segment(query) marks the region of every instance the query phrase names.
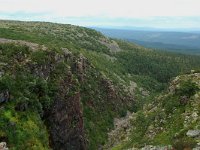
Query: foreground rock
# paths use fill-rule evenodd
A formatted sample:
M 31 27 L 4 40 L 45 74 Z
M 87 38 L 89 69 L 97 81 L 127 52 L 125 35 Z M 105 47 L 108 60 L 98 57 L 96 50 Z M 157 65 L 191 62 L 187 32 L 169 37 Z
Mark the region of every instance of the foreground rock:
M 193 137 L 191 138 L 200 137 L 200 130 L 190 130 L 185 134 L 189 137 Z
M 0 150 L 9 150 L 7 147 L 7 146 L 6 142 L 0 142 Z

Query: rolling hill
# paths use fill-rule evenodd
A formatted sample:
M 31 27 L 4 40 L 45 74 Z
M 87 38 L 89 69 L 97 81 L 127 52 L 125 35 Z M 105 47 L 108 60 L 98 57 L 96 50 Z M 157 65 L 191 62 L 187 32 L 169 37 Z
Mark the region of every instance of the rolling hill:
M 150 31 L 140 30 L 132 30 L 114 29 L 94 28 L 95 29 L 110 37 L 115 38 L 123 39 L 130 42 L 136 43 L 143 46 L 150 48 L 152 48 L 162 50 L 175 52 L 189 54 L 194 54 L 199 55 L 200 53 L 200 43 L 199 45 L 200 36 L 199 32 L 188 32 L 190 31 L 184 32 L 166 31 L 152 30 L 154 31 L 148 30 Z

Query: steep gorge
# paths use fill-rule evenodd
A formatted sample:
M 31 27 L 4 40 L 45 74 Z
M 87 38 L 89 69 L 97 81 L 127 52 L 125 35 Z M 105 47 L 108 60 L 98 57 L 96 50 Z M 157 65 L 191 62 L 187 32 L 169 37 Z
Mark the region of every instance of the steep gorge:
M 2 104 L 1 109 L 2 116 L 6 115 L 5 113 L 12 111 L 16 111 L 20 114 L 29 110 L 39 113 L 38 119 L 42 119 L 45 123 L 50 140 L 49 143 L 53 149 L 85 149 L 89 145 L 87 136 L 92 132 L 103 132 L 102 136 L 105 137 L 109 126 L 112 127 L 111 120 L 106 120 L 106 115 L 111 119 L 121 110 L 130 108 L 134 103 L 133 99 L 129 96 L 125 97 L 119 96 L 120 90 L 115 88 L 111 81 L 90 65 L 86 58 L 80 55 L 75 57 L 70 51 L 64 48 L 57 52 L 47 49 L 43 50 L 35 49 L 34 51 L 29 47 L 19 44 L 6 43 L 8 44 L 1 44 L 1 62 L 2 66 L 1 77 L 1 100 Z M 6 139 L 11 149 L 12 148 L 11 143 L 19 144 L 18 141 L 10 141 L 14 129 L 10 130 L 2 131 L 2 138 Z M 18 84 L 26 84 L 27 88 L 23 87 L 23 91 L 18 98 Z M 18 116 L 11 114 L 14 120 L 17 119 L 17 120 L 12 122 L 13 125 L 18 127 Z M 40 149 L 48 147 L 48 142 L 46 146 L 41 147 L 34 142 L 32 144 Z M 6 82 L 12 82 L 12 80 L 16 80 L 17 77 L 20 81 L 15 84 L 11 83 L 9 84 Z M 9 120 L 1 122 L 5 125 L 10 124 L 11 122 L 9 118 L 6 118 Z M 26 141 L 26 144 L 17 146 L 22 147 L 29 147 L 29 141 Z M 88 117 L 88 116 L 97 115 L 101 118 Z M 11 133 L 11 137 L 3 136 L 8 134 L 7 132 Z M 12 103 L 10 108 L 7 108 L 8 103 Z M 39 141 L 40 139 L 33 136 L 32 138 Z M 23 80 L 31 77 L 31 81 Z M 13 51 L 8 54 L 7 52 L 12 49 Z M 21 130 L 22 134 L 27 131 Z M 84 123 L 89 126 L 85 128 Z M 92 128 L 92 124 L 97 127 Z M 5 95 L 9 92 L 9 96 Z M 34 102 L 33 96 L 36 98 Z M 99 143 L 95 140 L 95 144 Z M 21 140 L 26 140 L 22 138 Z
M 0 21 L 0 128 L 0 142 L 6 142 L 9 149 L 18 149 L 22 150 L 31 149 L 79 150 L 92 149 L 107 149 L 117 145 L 109 145 L 110 139 L 108 133 L 114 129 L 115 118 L 125 117 L 128 111 L 128 121 L 131 113 L 139 114 L 147 104 L 155 102 L 154 97 L 165 88 L 171 78 L 176 76 L 181 73 L 185 73 L 193 69 L 199 69 L 200 60 L 198 56 L 189 56 L 170 53 L 166 53 L 144 48 L 140 46 L 128 43 L 120 40 L 110 39 L 104 36 L 100 33 L 90 29 L 71 25 L 64 25 L 51 23 L 35 22 Z M 143 137 L 139 134 L 145 133 L 145 120 L 139 120 L 141 124 L 137 124 L 140 129 L 135 133 L 140 132 L 136 136 Z M 117 139 L 113 136 L 115 143 L 121 144 L 120 141 L 126 134 L 120 134 Z M 129 131 L 130 125 L 125 123 L 124 127 Z M 135 141 L 131 141 L 129 146 L 133 146 Z M 138 140 L 137 141 L 140 145 L 143 141 Z M 119 125 L 119 130 L 121 130 L 121 125 Z M 143 115 L 139 116 L 144 119 Z

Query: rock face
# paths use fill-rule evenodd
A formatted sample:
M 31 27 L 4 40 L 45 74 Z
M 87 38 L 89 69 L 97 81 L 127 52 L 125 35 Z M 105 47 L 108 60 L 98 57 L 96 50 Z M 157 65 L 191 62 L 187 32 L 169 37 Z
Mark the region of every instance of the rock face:
M 108 90 L 108 93 L 107 98 L 110 99 L 116 99 L 116 95 L 117 96 L 113 85 L 110 80 L 109 80 L 105 78 L 102 79 L 102 84 L 105 86 L 106 90 L 107 92 Z
M 87 67 L 88 67 L 88 63 L 87 59 L 83 56 L 82 55 L 76 60 L 75 65 L 75 66 L 74 70 L 78 76 L 80 82 L 81 80 L 81 83 L 84 79 L 85 74 L 84 74 Z
M 74 150 L 84 150 L 86 149 L 86 145 L 84 131 L 83 120 L 82 109 L 80 103 L 80 93 L 76 93 L 72 95 L 74 96 L 69 96 L 68 92 L 73 85 L 75 84 L 73 80 L 72 79 L 71 73 L 69 73 L 65 80 L 61 81 L 58 95 L 49 113 L 48 117 L 50 134 L 51 146 L 56 150 L 67 150 L 65 149 Z
M 66 100 L 63 100 L 59 99 L 55 102 L 54 107 L 51 112 L 51 118 L 49 118 L 50 122 L 50 126 L 51 144 L 54 150 L 63 150 L 67 149 L 74 150 L 78 150 L 76 149 L 82 150 L 86 149 L 86 145 L 84 136 L 83 123 L 82 114 L 80 106 L 80 96 L 78 92 L 76 95 Z M 75 107 L 70 107 L 73 106 Z
M 133 88 L 130 93 L 128 91 L 124 93 L 124 89 L 119 87 L 102 72 L 101 72 L 82 54 L 76 54 L 66 48 L 60 48 L 58 52 L 53 49 L 49 49 L 43 48 L 39 50 L 37 49 L 42 46 L 32 43 L 25 43 L 20 41 L 0 39 L 0 43 L 5 43 L 7 44 L 11 42 L 18 47 L 19 52 L 13 51 L 13 57 L 7 59 L 7 55 L 5 55 L 5 62 L 0 63 L 0 78 L 3 78 L 7 73 L 12 74 L 12 77 L 7 79 L 2 80 L 5 87 L 0 84 L 0 105 L 8 104 L 12 101 L 14 104 L 12 108 L 14 112 L 19 114 L 28 112 L 30 109 L 37 110 L 35 113 L 36 117 L 41 123 L 42 128 L 38 125 L 39 129 L 44 130 L 44 126 L 46 126 L 44 136 L 45 142 L 41 141 L 40 137 L 33 136 L 34 139 L 37 138 L 36 142 L 39 141 L 43 142 L 46 147 L 56 150 L 75 150 L 96 149 L 103 146 L 102 145 L 106 140 L 106 134 L 111 129 L 113 118 L 122 114 L 126 110 L 134 107 L 134 100 L 133 96 L 135 91 Z M 8 144 L 11 149 L 16 146 L 11 142 L 9 142 L 9 137 L 7 137 L 7 133 L 0 132 L 0 137 L 2 141 L 5 133 L 5 139 L 8 139 Z M 12 89 L 19 89 L 18 86 L 22 84 L 22 92 L 16 96 Z M 19 125 L 14 121 L 10 121 L 9 126 L 15 128 Z M 13 82 L 19 73 L 21 73 L 19 77 L 20 82 L 15 85 Z M 8 79 L 13 87 L 11 90 L 7 84 Z M 0 111 L 4 109 L 4 107 L 0 107 Z M 93 136 L 93 132 L 98 133 Z M 21 47 L 24 50 L 22 54 Z M 12 67 L 12 71 L 8 69 Z M 25 147 L 22 143 L 21 147 Z M 96 117 L 89 117 L 93 115 Z M 27 130 L 23 131 L 24 134 Z M 33 97 L 35 101 L 33 103 Z M 25 141 L 28 139 L 22 139 Z M 10 63 L 7 62 L 8 59 Z
M 45 107 L 40 115 L 43 120 L 46 124 L 50 136 L 49 141 L 50 147 L 56 150 L 86 150 L 86 139 L 84 131 L 83 114 L 79 89 L 77 88 L 78 82 L 74 75 L 76 73 L 80 81 L 82 81 L 84 76 L 84 71 L 86 68 L 87 60 L 82 56 L 79 58 L 75 58 L 69 50 L 64 48 L 62 49 L 63 53 L 59 54 L 52 51 L 49 51 L 45 48 L 40 51 L 44 54 L 45 61 L 42 63 L 37 62 L 39 61 L 32 62 L 30 56 L 20 58 L 20 62 L 25 66 L 22 67 L 28 70 L 26 71 L 31 73 L 31 74 L 48 82 L 50 77 L 54 78 L 57 82 L 57 90 L 53 97 L 54 99 L 51 105 L 48 109 Z M 0 39 L 0 43 L 17 43 L 20 45 L 25 45 L 30 47 L 33 52 L 37 52 L 39 45 L 37 44 L 22 41 L 8 40 L 4 39 Z M 7 89 L 3 87 L 3 90 L 0 89 L 0 104 L 9 101 L 10 97 L 13 97 Z M 29 108 L 29 102 L 20 102 L 20 101 L 15 104 L 14 110 L 20 112 L 26 112 Z M 38 99 L 44 93 L 38 85 L 36 92 L 38 95 Z M 61 64 L 65 64 L 64 69 L 61 73 L 57 72 L 59 64 L 61 67 Z M 6 150 L 6 143 L 2 142 L 0 146 L 0 150 Z M 72 67 L 76 68 L 73 73 L 69 68 Z M 0 77 L 4 74 L 0 72 Z M 68 66 L 69 61 L 71 66 Z M 34 90 L 30 91 L 33 92 Z

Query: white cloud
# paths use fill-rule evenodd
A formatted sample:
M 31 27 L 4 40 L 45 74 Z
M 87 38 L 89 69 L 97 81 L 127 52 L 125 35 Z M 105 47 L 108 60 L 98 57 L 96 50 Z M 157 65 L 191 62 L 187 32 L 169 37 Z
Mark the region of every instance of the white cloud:
M 33 21 L 46 21 L 62 23 L 67 23 L 85 26 L 130 26 L 145 27 L 168 28 L 199 28 L 200 20 L 200 0 L 0 0 L 0 19 L 20 20 Z
M 32 13 L 40 13 L 47 12 L 54 16 L 51 17 L 70 17 L 93 16 L 100 17 L 98 16 L 105 17 L 127 17 L 125 18 L 134 17 L 138 17 L 161 16 L 200 16 L 200 0 L 0 0 L 0 12 L 9 13 L 21 12 Z

